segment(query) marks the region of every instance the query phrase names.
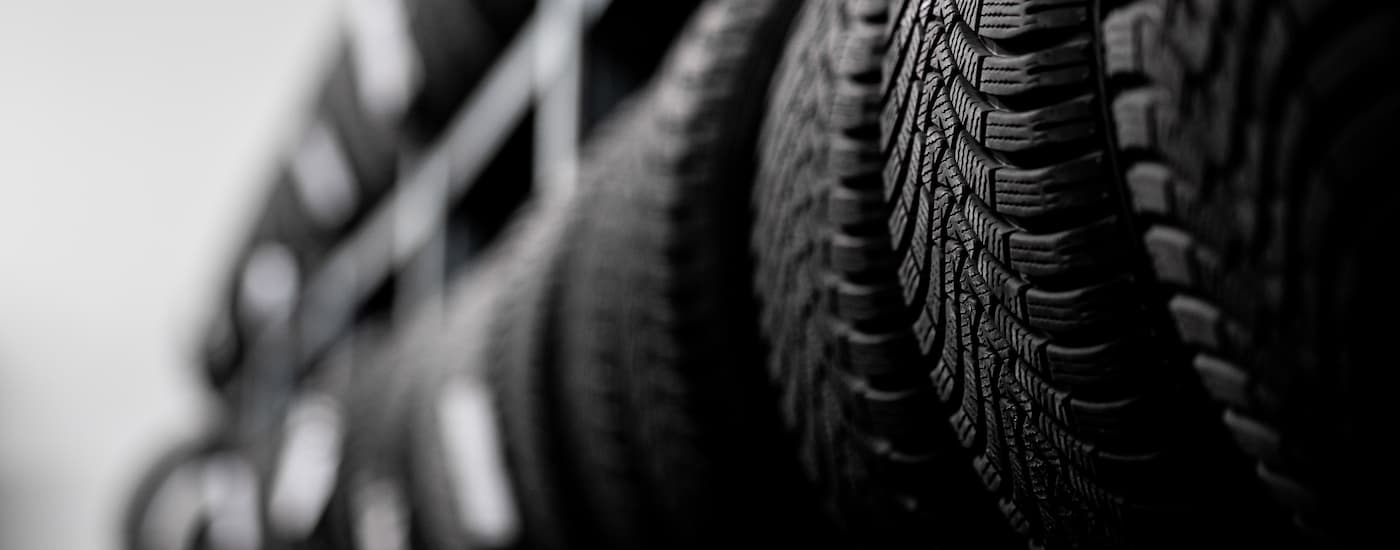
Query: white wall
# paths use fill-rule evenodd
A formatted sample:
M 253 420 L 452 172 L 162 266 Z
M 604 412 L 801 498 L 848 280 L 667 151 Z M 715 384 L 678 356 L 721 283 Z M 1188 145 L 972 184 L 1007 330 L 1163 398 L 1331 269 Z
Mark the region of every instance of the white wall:
M 163 444 L 196 430 L 209 402 L 191 368 L 195 337 L 236 237 L 248 224 L 253 203 L 260 198 L 270 152 L 295 126 L 336 24 L 333 0 L 0 0 L 0 548 L 80 550 L 118 548 L 115 528 L 123 493 L 141 464 Z

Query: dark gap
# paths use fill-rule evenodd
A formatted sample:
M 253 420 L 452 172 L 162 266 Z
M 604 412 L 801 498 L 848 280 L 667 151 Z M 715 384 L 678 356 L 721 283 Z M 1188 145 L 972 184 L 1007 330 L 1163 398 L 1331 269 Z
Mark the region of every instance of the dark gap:
M 700 2 L 696 0 L 674 0 L 662 2 L 654 0 L 615 0 L 585 36 L 585 48 L 581 129 L 584 136 L 612 111 L 620 101 L 642 86 L 656 70 L 671 44 Z
M 528 112 L 468 191 L 449 211 L 446 224 L 446 248 L 445 275 L 450 277 L 480 251 L 491 244 L 531 193 L 535 177 L 532 155 L 534 136 L 534 112 Z

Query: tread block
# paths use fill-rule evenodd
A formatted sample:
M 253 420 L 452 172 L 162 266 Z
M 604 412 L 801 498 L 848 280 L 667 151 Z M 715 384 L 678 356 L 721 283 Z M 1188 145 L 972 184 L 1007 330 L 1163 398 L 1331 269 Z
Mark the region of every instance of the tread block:
M 1071 346 L 1050 342 L 1044 349 L 1044 357 L 1036 368 L 1042 372 L 1058 386 L 1062 386 L 1077 394 L 1094 395 L 1103 392 L 1098 388 L 1111 388 L 1132 387 L 1128 380 L 1142 377 L 1143 373 L 1152 371 L 1155 363 L 1138 357 L 1140 347 L 1136 338 L 1128 336 L 1093 345 Z
M 1082 0 L 956 0 L 956 8 L 965 20 L 979 35 L 995 39 L 1010 39 L 1033 33 L 1086 25 L 1089 20 L 1089 11 Z M 945 13 L 953 8 L 953 0 L 942 0 L 939 5 Z
M 1013 112 L 997 110 L 986 113 L 984 121 L 986 146 L 994 151 L 1021 152 L 1048 146 L 1074 142 L 1092 137 L 1097 133 L 1096 112 L 1092 96 L 1080 96 L 1052 106 L 1020 112 Z
M 857 190 L 841 186 L 836 188 L 831 192 L 829 200 L 829 215 L 836 224 L 845 227 L 869 225 L 871 221 L 882 218 L 885 212 L 885 205 L 879 193 L 869 191 Z
M 1272 469 L 1266 464 L 1261 462 L 1256 465 L 1256 473 L 1277 499 L 1289 506 L 1302 518 L 1306 518 L 1318 515 L 1319 511 L 1318 499 L 1315 493 L 1296 480 Z
M 937 437 L 940 433 L 927 424 L 914 419 L 936 417 L 937 399 L 931 386 L 924 383 L 900 390 L 879 390 L 872 387 L 863 379 L 847 376 L 843 385 L 847 394 L 843 397 L 850 420 L 866 434 L 867 440 L 875 441 L 890 451 L 905 455 L 922 455 L 932 453 L 938 448 Z
M 1200 299 L 1182 295 L 1178 295 L 1169 301 L 1168 308 L 1175 319 L 1178 332 L 1185 342 L 1208 349 L 1219 349 L 1222 339 L 1222 316 L 1220 311 L 1215 305 Z
M 1152 88 L 1139 88 L 1120 93 L 1113 103 L 1112 110 L 1116 124 L 1117 140 L 1119 146 L 1125 149 L 1152 149 L 1158 147 L 1159 139 L 1158 116 L 1156 112 L 1164 98 L 1164 91 Z
M 1162 226 L 1153 226 L 1144 234 L 1144 241 L 1155 271 L 1161 281 L 1183 286 L 1193 286 L 1196 282 L 1197 269 L 1194 251 L 1195 244 L 1191 235 L 1179 229 Z
M 1193 362 L 1193 366 L 1203 382 L 1206 389 L 1211 396 L 1216 399 L 1237 407 L 1246 407 L 1251 401 L 1249 397 L 1250 383 L 1247 373 L 1241 368 L 1222 359 L 1202 352 L 1196 356 Z
M 1106 270 L 1117 266 L 1120 255 L 1113 253 L 1118 244 L 1116 233 L 1120 226 L 1116 218 L 1111 216 L 1099 219 L 1079 227 L 1058 232 L 1045 234 L 1033 234 L 1022 231 L 1013 232 L 1007 238 L 1010 251 L 1008 260 L 1013 267 L 1030 277 L 1068 276 Z
M 829 242 L 830 264 L 839 271 L 846 274 L 852 274 L 891 269 L 893 262 L 888 253 L 882 253 L 883 244 L 878 237 L 855 236 L 846 234 L 838 234 L 833 236 Z
M 887 316 L 892 311 L 900 311 L 903 305 L 902 289 L 895 280 L 873 284 L 859 284 L 833 276 L 828 279 L 832 295 L 831 302 L 838 317 L 858 323 L 875 321 Z
M 1160 27 L 1161 5 L 1155 2 L 1133 2 L 1111 11 L 1102 25 L 1105 72 L 1111 76 L 1146 74 L 1148 64 L 1145 57 L 1151 52 L 1156 38 L 1156 30 Z
M 899 375 L 915 355 L 915 345 L 908 331 L 902 330 L 880 333 L 870 333 L 857 330 L 845 323 L 834 323 L 833 331 L 836 337 L 836 349 L 837 357 L 842 363 L 850 366 L 854 374 L 870 379 L 877 379 Z
M 1047 89 L 1087 83 L 1092 75 L 1091 63 L 1093 54 L 1092 45 L 1088 40 L 1077 39 L 1051 48 L 1017 56 L 993 56 L 982 59 L 982 73 L 976 81 L 980 90 L 988 94 L 1009 95 L 1024 94 Z
M 1280 436 L 1273 428 L 1261 422 L 1233 409 L 1227 409 L 1224 415 L 1224 422 L 1234 435 L 1236 441 L 1241 447 L 1254 456 L 1258 457 L 1266 463 L 1277 464 L 1280 459 Z
M 1166 216 L 1174 214 L 1177 209 L 1173 194 L 1174 187 L 1173 176 L 1169 168 L 1159 163 L 1144 162 L 1134 164 L 1128 171 L 1125 177 L 1130 193 L 1134 208 L 1138 212 Z
M 1010 167 L 996 169 L 994 177 L 996 194 L 994 204 L 998 212 L 1011 216 L 1028 219 L 1077 210 L 1102 203 L 1107 197 L 1107 188 L 1100 183 L 1105 175 L 1101 155 L 1096 152 L 1085 156 L 1051 166 L 1033 169 L 1021 169 Z
M 1025 293 L 1026 313 L 1031 326 L 1052 333 L 1082 332 L 1093 331 L 1116 332 L 1110 328 L 1120 322 L 1128 319 L 1134 288 L 1126 278 L 1117 278 L 1107 282 L 1064 291 L 1050 291 L 1034 288 Z

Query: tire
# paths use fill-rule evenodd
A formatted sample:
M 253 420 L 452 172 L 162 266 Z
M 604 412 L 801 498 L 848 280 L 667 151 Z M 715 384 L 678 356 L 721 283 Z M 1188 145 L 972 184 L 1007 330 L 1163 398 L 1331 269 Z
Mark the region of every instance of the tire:
M 576 458 L 567 453 L 561 442 L 563 427 L 559 415 L 554 347 L 550 344 L 555 330 L 560 268 L 558 253 L 561 230 L 573 205 L 571 197 L 543 197 L 525 206 L 498 246 L 486 262 L 496 264 L 490 291 L 496 295 L 487 329 L 486 357 L 489 382 L 497 401 L 509 472 L 521 515 L 522 547 L 545 550 L 567 548 L 586 538 L 589 526 L 580 521 L 579 489 L 565 472 Z
M 1262 494 L 1241 480 L 1244 468 L 1180 357 L 1120 197 L 1107 104 L 1124 92 L 1100 79 L 1100 6 L 1093 2 L 1004 2 L 857 0 L 817 2 L 792 48 L 770 117 L 757 201 L 761 223 L 755 237 L 767 329 L 777 346 L 769 364 L 787 383 L 792 413 L 805 429 L 810 466 L 850 528 L 873 545 L 910 542 L 980 548 L 1010 542 L 988 523 L 999 512 L 1014 532 L 1044 547 L 1170 547 L 1197 543 L 1208 534 L 1221 544 L 1261 540 L 1274 532 Z
M 536 394 L 540 364 L 525 359 L 542 348 L 540 343 L 514 331 L 539 322 L 527 312 L 537 307 L 533 293 L 546 292 L 549 267 L 553 236 L 528 234 L 540 231 L 550 232 L 560 214 L 536 205 L 527 208 L 497 244 L 454 280 L 443 314 L 443 321 L 436 341 L 417 350 L 412 356 L 419 365 L 412 416 L 408 426 L 410 436 L 408 480 L 413 493 L 419 540 L 429 550 L 517 547 L 523 526 L 531 530 L 523 534 L 535 548 L 554 536 L 553 491 L 551 469 L 544 464 L 548 447 L 544 442 L 546 404 Z M 456 427 L 444 416 L 442 404 L 449 389 L 465 384 L 474 389 L 493 389 L 500 393 L 485 398 L 500 409 L 484 413 L 485 424 L 472 427 L 491 431 L 486 437 L 500 440 L 495 445 L 477 440 L 496 461 L 513 457 L 512 470 L 500 473 L 500 482 L 522 484 L 506 486 L 502 511 L 510 516 L 494 530 L 478 528 L 482 519 L 467 517 L 474 512 L 464 501 L 465 491 L 499 490 L 463 485 L 479 478 L 463 479 L 463 464 L 456 464 L 449 439 L 471 436 L 445 431 Z M 522 527 L 520 515 L 525 505 L 532 512 Z M 507 354 L 498 338 L 504 338 L 515 354 Z M 543 270 L 544 274 L 523 274 L 519 271 Z
M 747 242 L 750 226 L 748 196 L 753 174 L 752 155 L 768 83 L 797 3 L 789 0 L 711 0 L 701 5 L 672 47 L 657 76 L 592 143 L 592 154 L 584 159 L 576 216 L 569 227 L 558 327 L 558 392 L 566 439 L 585 506 L 581 520 L 595 526 L 596 540 L 577 542 L 581 547 L 632 548 L 706 548 L 730 545 L 740 535 L 751 546 L 819 541 L 820 520 L 810 505 L 779 421 L 774 392 L 763 372 Z
M 757 260 L 756 282 L 762 305 L 762 329 L 771 343 L 767 367 L 783 387 L 783 412 L 799 436 L 806 473 L 821 487 L 828 507 L 858 544 L 867 547 L 911 547 L 935 545 L 993 548 L 1007 545 L 1010 539 L 989 498 L 978 487 L 949 430 L 935 425 L 937 401 L 931 390 L 893 391 L 884 379 L 865 384 L 843 384 L 874 364 L 910 362 L 915 349 L 898 302 L 884 311 L 851 312 L 841 306 L 852 301 L 836 294 L 848 285 L 834 284 L 841 271 L 879 270 L 878 277 L 861 274 L 861 288 L 888 288 L 896 283 L 893 261 L 870 254 L 888 241 L 872 230 L 863 235 L 843 235 L 842 216 L 852 214 L 858 186 L 879 191 L 879 171 L 870 154 L 860 157 L 857 138 L 871 141 L 878 131 L 873 117 L 861 112 L 862 102 L 878 98 L 878 85 L 853 78 L 879 65 L 872 39 L 880 30 L 866 18 L 884 16 L 884 3 L 819 1 L 807 3 L 780 67 L 762 135 L 758 176 L 753 195 L 756 211 L 753 245 Z M 909 387 L 917 381 L 895 379 Z M 868 215 L 879 215 L 878 202 Z
M 1373 247 L 1392 232 L 1384 221 L 1396 193 L 1371 181 L 1390 177 L 1388 157 L 1400 144 L 1393 132 L 1400 123 L 1400 88 L 1375 76 L 1400 69 L 1400 9 L 1388 2 L 1133 2 L 1111 15 L 1105 29 L 1109 73 L 1131 87 L 1113 103 L 1126 180 L 1139 231 L 1176 331 L 1188 351 L 1182 363 L 1194 368 L 1213 397 L 1225 405 L 1224 424 L 1253 460 L 1256 476 L 1290 510 L 1295 523 L 1313 542 L 1336 547 L 1361 547 L 1389 534 L 1397 485 L 1393 467 L 1380 461 L 1396 415 L 1388 404 L 1397 377 L 1383 366 L 1396 325 L 1392 314 L 1400 304 L 1385 280 L 1388 263 Z

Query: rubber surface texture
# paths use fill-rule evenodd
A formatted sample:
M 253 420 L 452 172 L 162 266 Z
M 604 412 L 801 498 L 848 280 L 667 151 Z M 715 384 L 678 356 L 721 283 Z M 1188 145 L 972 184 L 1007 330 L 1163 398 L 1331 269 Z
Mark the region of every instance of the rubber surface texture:
M 949 429 L 935 425 L 937 401 L 930 385 L 913 380 L 875 380 L 864 375 L 869 365 L 908 361 L 915 350 L 898 299 L 894 267 L 879 218 L 880 169 L 877 155 L 880 42 L 888 19 L 886 2 L 807 2 L 779 70 L 763 132 L 759 177 L 754 191 L 757 219 L 752 244 L 757 256 L 756 284 L 762 299 L 762 326 L 771 343 L 768 368 L 784 387 L 784 413 L 801 440 L 805 470 L 823 489 L 828 507 L 857 542 L 870 547 L 947 545 L 955 547 L 998 547 L 1012 541 L 995 513 L 994 503 L 980 490 Z
M 500 271 L 493 291 L 498 297 L 487 331 L 488 375 L 497 400 L 512 482 L 518 497 L 524 533 L 523 547 L 545 550 L 567 548 L 591 538 L 591 526 L 580 520 L 580 489 L 567 472 L 578 459 L 562 445 L 563 431 L 557 388 L 556 347 L 549 343 L 555 338 L 560 275 L 559 236 L 573 206 L 572 197 L 565 197 L 525 205 L 525 211 L 500 241 Z
M 789 384 L 792 414 L 808 431 L 810 469 L 829 485 L 839 512 L 865 539 L 971 547 L 1012 544 L 1009 537 L 987 539 L 989 515 L 1002 515 L 1013 531 L 1044 547 L 1175 547 L 1209 535 L 1223 544 L 1251 540 L 1269 526 L 1260 494 L 1241 479 L 1245 466 L 1230 449 L 1194 379 L 1174 361 L 1181 353 L 1145 279 L 1145 261 L 1121 205 L 1104 95 L 1119 93 L 1099 80 L 1099 4 L 1084 1 L 865 0 L 814 3 L 811 35 L 795 44 L 769 129 L 767 189 L 756 195 L 763 227 L 756 233 L 760 283 L 770 290 L 764 321 L 778 346 L 773 367 Z M 888 515 L 863 513 L 875 505 L 910 511 L 891 523 Z

